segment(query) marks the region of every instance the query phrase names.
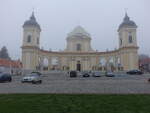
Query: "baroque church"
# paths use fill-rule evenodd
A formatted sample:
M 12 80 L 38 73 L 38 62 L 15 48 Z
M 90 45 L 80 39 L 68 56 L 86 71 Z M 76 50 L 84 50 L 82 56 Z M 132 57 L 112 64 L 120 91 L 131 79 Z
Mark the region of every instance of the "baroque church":
M 115 71 L 125 71 L 133 69 L 138 69 L 138 52 L 137 39 L 136 32 L 137 26 L 134 21 L 130 20 L 129 16 L 126 13 L 122 23 L 120 25 L 118 29 L 119 48 L 112 51 L 100 52 L 92 49 L 91 42 L 92 38 L 90 34 L 87 32 L 80 26 L 75 27 L 73 31 L 69 33 L 68 34 L 66 38 L 67 44 L 65 50 L 61 51 L 51 51 L 44 50 L 40 48 L 40 36 L 41 28 L 36 19 L 34 15 L 34 13 L 32 13 L 31 18 L 30 16 L 29 20 L 25 21 L 23 25 L 23 34 L 22 55 L 22 59 L 23 69 L 26 70 L 43 70 L 47 71 L 54 70 L 65 70 L 63 71 L 72 70 L 82 71 L 89 70 L 93 70 L 104 71 L 108 70 Z

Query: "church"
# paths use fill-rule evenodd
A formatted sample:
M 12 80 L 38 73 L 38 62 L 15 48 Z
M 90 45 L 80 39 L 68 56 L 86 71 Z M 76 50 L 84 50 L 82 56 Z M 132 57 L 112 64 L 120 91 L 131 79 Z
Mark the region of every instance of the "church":
M 29 20 L 25 21 L 23 25 L 23 43 L 21 49 L 22 47 L 22 59 L 23 69 L 26 70 L 42 70 L 46 71 L 55 70 L 69 71 L 67 70 L 88 71 L 92 70 L 99 71 L 104 71 L 108 70 L 115 71 L 125 71 L 133 69 L 138 69 L 138 49 L 136 32 L 137 26 L 134 21 L 130 20 L 129 16 L 126 13 L 122 23 L 120 25 L 118 29 L 118 36 L 119 48 L 112 51 L 100 52 L 92 49 L 91 42 L 92 38 L 90 34 L 83 28 L 80 26 L 75 27 L 72 32 L 68 33 L 66 37 L 67 45 L 64 51 L 53 51 L 49 50 L 49 51 L 41 49 L 40 46 L 40 36 L 41 28 L 36 19 L 34 15 L 34 13 L 32 13 L 31 18 L 30 16 Z

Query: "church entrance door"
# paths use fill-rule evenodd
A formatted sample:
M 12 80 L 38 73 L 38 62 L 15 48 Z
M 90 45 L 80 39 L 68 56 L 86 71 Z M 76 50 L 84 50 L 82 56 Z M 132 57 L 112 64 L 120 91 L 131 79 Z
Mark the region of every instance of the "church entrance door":
M 77 71 L 81 71 L 81 65 L 79 60 L 77 63 Z

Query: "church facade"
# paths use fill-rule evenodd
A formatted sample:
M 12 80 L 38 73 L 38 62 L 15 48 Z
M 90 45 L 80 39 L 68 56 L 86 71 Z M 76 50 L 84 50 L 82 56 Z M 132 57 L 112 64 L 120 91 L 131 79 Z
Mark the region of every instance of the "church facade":
M 125 16 L 122 23 L 120 25 L 118 29 L 119 48 L 112 51 L 100 52 L 93 50 L 91 45 L 91 41 L 92 39 L 90 34 L 84 30 L 81 26 L 77 26 L 72 32 L 68 34 L 66 39 L 67 43 L 67 46 L 65 50 L 61 51 L 49 51 L 41 49 L 40 48 L 40 35 L 41 29 L 39 24 L 38 24 L 34 15 L 34 13 L 33 12 L 29 20 L 25 21 L 24 25 L 23 26 L 23 34 L 22 55 L 22 59 L 23 69 L 28 70 L 43 70 L 47 71 L 52 70 L 76 70 L 80 71 L 89 70 L 95 70 L 104 71 L 108 70 L 115 71 L 123 70 L 125 71 L 133 69 L 138 69 L 138 49 L 136 32 L 137 26 L 128 16 L 127 13 Z

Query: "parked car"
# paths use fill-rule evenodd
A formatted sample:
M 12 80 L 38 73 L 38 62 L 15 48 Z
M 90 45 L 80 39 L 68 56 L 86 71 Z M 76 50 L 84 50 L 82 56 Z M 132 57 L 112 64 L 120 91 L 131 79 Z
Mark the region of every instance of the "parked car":
M 126 74 L 135 75 L 133 74 L 137 75 L 135 74 L 139 75 L 143 74 L 143 72 L 139 70 L 131 70 L 125 73 L 128 73 Z
M 78 72 L 77 74 L 80 78 L 82 76 L 82 72 Z
M 42 83 L 42 79 L 41 78 L 38 74 L 34 73 L 30 74 L 29 74 L 22 78 L 21 82 L 23 83 L 27 82 L 35 84 L 38 83 Z
M 88 71 L 89 76 L 92 76 L 93 75 L 93 71 Z
M 69 74 L 70 77 L 77 77 L 77 72 L 75 71 L 70 71 Z
M 85 77 L 90 77 L 90 73 L 88 71 L 84 71 L 83 73 L 82 71 L 82 76 Z
M 92 75 L 94 77 L 101 77 L 100 72 L 93 72 Z
M 116 75 L 111 72 L 106 72 L 106 75 L 104 76 L 109 77 L 116 77 L 114 76 Z
M 11 82 L 12 80 L 11 74 L 7 73 L 1 73 L 0 76 L 0 82 Z

